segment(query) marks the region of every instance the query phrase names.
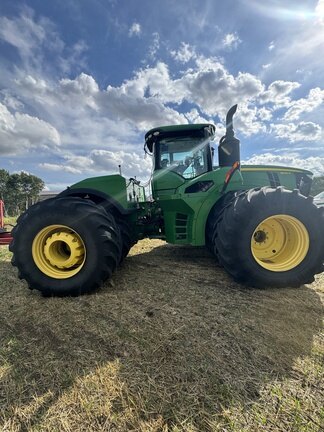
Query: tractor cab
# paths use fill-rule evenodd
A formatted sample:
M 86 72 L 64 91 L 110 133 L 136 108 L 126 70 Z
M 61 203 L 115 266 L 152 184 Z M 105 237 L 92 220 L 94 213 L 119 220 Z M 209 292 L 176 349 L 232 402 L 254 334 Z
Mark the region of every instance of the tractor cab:
M 193 179 L 209 171 L 212 171 L 212 150 L 210 142 L 214 139 L 215 130 L 215 126 L 211 124 L 197 124 L 193 125 L 178 125 L 165 127 L 161 127 L 150 130 L 145 137 L 145 149 L 151 154 L 153 154 L 154 165 L 154 169 L 152 185 L 153 189 L 153 194 L 159 191 L 176 189 L 189 179 Z
M 144 148 L 147 153 L 153 155 L 154 163 L 154 170 L 152 183 L 153 197 L 174 192 L 179 187 L 186 182 L 213 170 L 213 165 L 214 149 L 211 144 L 215 137 L 215 127 L 213 124 L 205 123 L 203 124 L 176 125 L 154 128 L 147 132 L 145 136 L 145 143 Z M 218 159 L 219 167 L 239 167 L 240 161 L 240 142 L 234 135 L 233 122 L 233 118 L 238 105 L 234 105 L 228 112 L 226 118 L 226 133 L 220 140 L 218 148 Z

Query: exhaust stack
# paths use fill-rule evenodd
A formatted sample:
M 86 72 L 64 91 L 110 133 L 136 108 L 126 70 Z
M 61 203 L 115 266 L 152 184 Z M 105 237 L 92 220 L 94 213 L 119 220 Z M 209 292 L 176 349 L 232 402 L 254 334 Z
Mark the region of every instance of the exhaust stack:
M 232 166 L 236 162 L 240 163 L 240 142 L 234 135 L 233 121 L 233 117 L 237 109 L 237 104 L 230 108 L 226 116 L 226 133 L 220 140 L 218 148 L 219 164 L 220 167 L 228 166 Z

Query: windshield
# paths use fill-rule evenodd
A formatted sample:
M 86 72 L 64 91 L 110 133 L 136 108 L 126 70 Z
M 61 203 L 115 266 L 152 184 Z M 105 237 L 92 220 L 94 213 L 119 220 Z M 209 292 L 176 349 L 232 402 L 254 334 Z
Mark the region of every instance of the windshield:
M 165 138 L 160 141 L 160 149 L 157 168 L 175 172 L 185 178 L 193 178 L 208 171 L 208 153 L 209 149 L 208 140 L 200 138 L 186 137 L 179 137 L 175 138 Z

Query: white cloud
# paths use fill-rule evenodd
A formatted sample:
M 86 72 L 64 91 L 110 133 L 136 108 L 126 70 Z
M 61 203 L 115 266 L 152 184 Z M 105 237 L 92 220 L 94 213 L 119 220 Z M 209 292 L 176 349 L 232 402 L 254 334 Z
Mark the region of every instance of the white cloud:
M 62 183 L 58 182 L 56 183 L 46 183 L 46 185 L 43 190 L 44 191 L 51 191 L 59 193 L 65 189 L 71 184 L 67 183 Z
M 56 60 L 57 69 L 65 73 L 69 73 L 72 67 L 79 68 L 85 66 L 85 60 L 83 55 L 87 48 L 85 42 L 81 40 L 68 47 L 61 38 L 53 22 L 47 18 L 43 17 L 36 18 L 32 9 L 28 7 L 23 7 L 20 15 L 12 18 L 0 16 L 0 39 L 15 48 L 19 54 L 25 73 L 34 72 L 42 72 L 46 63 L 44 54 L 45 50 L 52 58 Z
M 300 87 L 300 83 L 296 82 L 286 81 L 282 80 L 278 80 L 271 83 L 265 91 L 259 95 L 259 99 L 261 103 L 268 103 L 270 102 L 275 104 L 278 106 L 284 106 L 290 103 L 290 98 L 289 96 L 292 91 Z
M 10 155 L 23 153 L 31 149 L 50 149 L 59 145 L 60 145 L 60 136 L 57 130 L 50 124 L 36 117 L 33 117 L 27 114 L 21 114 L 17 112 L 13 114 L 7 109 L 7 107 L 0 103 L 0 154 L 5 155 Z
M 129 30 L 129 35 L 130 37 L 135 36 L 139 36 L 141 33 L 141 25 L 139 23 L 135 22 L 131 25 L 131 26 Z
M 239 73 L 236 77 L 230 74 L 222 64 L 217 59 L 200 57 L 196 59 L 196 67 L 187 69 L 183 72 L 179 78 L 171 78 L 168 67 L 165 63 L 159 62 L 155 67 L 143 69 L 136 73 L 134 78 L 126 81 L 118 88 L 108 86 L 107 91 L 111 97 L 115 92 L 120 97 L 149 99 L 157 105 L 160 101 L 164 104 L 173 103 L 179 104 L 185 101 L 193 104 L 197 104 L 205 114 L 214 116 L 219 115 L 223 116 L 231 105 L 239 101 L 242 104 L 247 101 L 252 100 L 262 92 L 264 88 L 260 80 L 256 77 L 247 73 Z
M 208 120 L 200 115 L 197 109 L 193 109 L 189 112 L 185 113 L 185 117 L 187 118 L 190 123 L 213 123 L 213 121 L 212 120 Z
M 92 96 L 98 92 L 99 90 L 98 84 L 96 82 L 93 77 L 82 72 L 77 78 L 73 80 L 69 79 L 64 79 L 60 80 L 60 85 L 64 93 L 70 96 L 73 94 L 80 94 L 90 96 Z
M 61 164 L 47 163 L 42 163 L 38 165 L 40 166 L 40 167 L 48 171 L 61 172 L 65 172 L 73 174 L 79 174 L 83 171 L 82 170 L 74 168 L 74 167 L 66 165 Z
M 272 117 L 272 112 L 271 110 L 264 107 L 260 108 L 259 107 L 257 114 L 260 119 L 260 120 L 265 121 L 270 121 Z
M 52 124 L 59 133 L 65 149 L 70 151 L 73 155 L 76 151 L 85 153 L 92 149 L 108 149 L 112 151 L 124 150 L 129 154 L 138 141 L 138 131 L 142 133 L 155 125 L 213 121 L 217 115 L 223 120 L 227 111 L 232 104 L 239 102 L 240 106 L 235 124 L 236 129 L 247 135 L 265 131 L 264 121 L 270 120 L 270 110 L 264 109 L 258 110 L 250 106 L 264 90 L 262 82 L 256 77 L 247 73 L 240 73 L 236 76 L 231 75 L 217 59 L 201 57 L 195 58 L 195 67 L 183 71 L 178 78 L 171 77 L 168 67 L 164 62 L 158 62 L 155 67 L 141 69 L 131 78 L 118 87 L 108 86 L 106 90 L 100 89 L 93 76 L 82 73 L 73 79 L 64 78 L 57 82 L 48 81 L 41 77 L 29 75 L 17 77 L 14 88 L 9 93 L 12 98 L 18 95 L 20 100 L 33 107 L 34 111 L 40 113 L 45 124 Z M 178 112 L 174 104 L 181 104 L 184 100 L 192 105 L 192 110 L 183 114 Z M 65 164 L 65 172 L 81 172 L 82 168 L 77 167 L 73 165 Z M 47 129 L 49 142 L 53 141 L 52 131 Z M 61 165 L 54 162 L 52 169 L 59 169 Z M 24 110 L 23 104 L 20 110 Z M 173 104 L 172 108 L 168 104 Z
M 290 106 L 286 113 L 284 117 L 287 120 L 296 120 L 300 118 L 301 114 L 311 112 L 317 108 L 324 103 L 324 91 L 317 87 L 318 88 L 311 89 L 307 97 L 296 100 L 291 102 Z
M 185 101 L 198 106 L 203 115 L 210 116 L 219 116 L 223 119 L 230 106 L 238 102 L 240 103 L 241 124 L 246 134 L 254 133 L 264 128 L 259 124 L 253 123 L 252 118 L 256 120 L 255 111 L 248 112 L 247 103 L 254 100 L 264 90 L 264 86 L 258 78 L 248 73 L 239 73 L 236 77 L 230 74 L 218 60 L 213 58 L 197 57 L 195 68 L 190 68 L 184 71 L 179 78 L 171 78 L 168 67 L 165 63 L 159 62 L 154 68 L 147 68 L 138 72 L 133 79 L 127 80 L 118 88 L 109 86 L 107 90 L 107 97 L 102 95 L 105 104 L 109 106 L 113 105 L 113 109 L 121 115 L 126 116 L 134 121 L 138 119 L 141 127 L 152 123 L 158 112 L 161 119 L 171 120 L 171 123 L 186 123 L 184 116 L 173 109 L 167 107 L 168 103 L 179 104 Z M 146 115 L 146 122 L 141 118 Z
M 160 47 L 160 36 L 158 32 L 154 32 L 152 35 L 152 41 L 148 51 L 148 55 L 149 59 L 154 60 L 155 60 L 156 56 L 157 53 Z
M 82 72 L 77 78 L 73 80 L 69 79 L 61 79 L 59 83 L 62 96 L 64 94 L 64 99 L 69 101 L 70 105 L 71 104 L 81 103 L 83 107 L 83 105 L 87 105 L 93 109 L 97 109 L 96 96 L 99 92 L 99 88 L 98 85 L 92 76 L 90 76 Z
M 258 109 L 252 104 L 257 101 L 272 103 L 276 109 L 280 104 L 290 105 L 291 110 L 305 105 L 303 100 L 292 102 L 289 96 L 294 89 L 299 87 L 299 83 L 279 80 L 270 84 L 266 91 L 259 78 L 247 73 L 239 73 L 236 77 L 230 74 L 218 59 L 199 57 L 195 58 L 196 66 L 183 71 L 178 78 L 171 78 L 167 64 L 158 62 L 155 67 L 141 69 L 134 76 L 118 87 L 108 86 L 106 90 L 101 90 L 92 76 L 82 73 L 74 79 L 64 78 L 54 85 L 42 79 L 28 75 L 15 81 L 20 90 L 20 96 L 25 95 L 26 101 L 34 100 L 38 111 L 49 115 L 54 122 L 66 144 L 76 146 L 80 149 L 97 148 L 100 144 L 116 150 L 121 144 L 125 150 L 130 149 L 134 140 L 136 130 L 144 131 L 156 125 L 206 121 L 217 115 L 223 120 L 227 111 L 232 104 L 239 102 L 239 110 L 235 120 L 235 128 L 247 136 L 267 131 L 264 123 L 272 119 L 272 110 L 269 106 Z M 272 124 L 270 132 L 279 138 L 288 139 L 292 142 L 303 140 L 309 141 L 319 139 L 321 131 L 319 126 L 310 122 L 305 122 L 298 125 L 291 124 Z M 181 104 L 184 100 L 193 105 L 192 111 L 182 114 L 168 104 Z M 65 118 L 69 119 L 68 126 Z
M 4 97 L 3 98 L 3 104 L 8 108 L 11 110 L 15 111 L 19 111 L 23 109 L 24 109 L 24 105 L 18 98 L 11 95 L 5 89 L 3 92 Z
M 278 138 L 287 139 L 291 142 L 306 141 L 316 141 L 320 139 L 322 134 L 321 126 L 312 122 L 303 122 L 303 121 L 297 124 L 292 123 L 286 124 L 271 124 L 271 132 Z
M 20 78 L 15 79 L 15 84 L 28 91 L 32 94 L 34 92 L 39 93 L 37 94 L 47 92 L 48 86 L 44 79 L 27 74 L 28 75 L 25 75 Z
M 122 151 L 117 152 L 113 152 L 106 150 L 94 150 L 90 153 L 90 157 L 93 162 L 96 169 L 106 172 L 118 172 L 118 165 L 121 165 L 122 173 L 129 177 L 134 175 L 134 173 L 142 179 L 146 179 L 149 175 L 151 171 L 152 163 L 151 158 L 145 158 L 141 156 L 134 152 L 130 153 Z
M 198 104 L 203 112 L 209 115 L 223 117 L 230 106 L 238 102 L 242 105 L 247 102 L 252 100 L 263 90 L 263 86 L 260 80 L 254 76 L 248 73 L 240 73 L 235 77 L 229 73 L 220 62 L 209 62 L 205 65 L 203 61 L 196 70 L 188 71 L 181 80 L 186 89 L 187 94 L 186 99 L 192 102 Z
M 44 169 L 56 172 L 65 172 L 73 174 L 101 174 L 105 173 L 110 174 L 118 173 L 119 169 L 119 165 L 121 165 L 122 174 L 128 177 L 136 175 L 142 180 L 148 179 L 152 166 L 152 162 L 151 158 L 146 158 L 133 151 L 134 152 L 129 152 L 121 150 L 117 151 L 113 151 L 100 149 L 95 149 L 85 156 L 68 155 L 64 157 L 64 161 L 60 163 L 41 163 L 39 166 Z
M 240 108 L 239 112 L 235 118 L 234 122 L 235 124 L 235 129 L 245 136 L 249 136 L 254 134 L 266 132 L 266 126 L 260 120 L 258 109 L 256 107 L 252 108 L 248 108 L 248 106 L 240 104 Z
M 79 40 L 70 47 L 66 47 L 63 53 L 58 57 L 57 61 L 60 68 L 64 74 L 69 74 L 73 68 L 79 70 L 87 66 L 85 55 L 88 50 L 88 46 L 83 40 Z
M 15 89 L 19 91 L 19 95 L 31 105 L 37 112 L 42 113 L 43 117 L 50 119 L 60 132 L 65 147 L 71 146 L 83 149 L 100 145 L 109 146 L 113 149 L 121 145 L 126 147 L 135 142 L 137 138 L 136 131 L 140 128 L 147 129 L 150 117 L 153 123 L 160 118 L 164 121 L 170 121 L 171 117 L 176 119 L 179 114 L 171 110 L 165 114 L 165 109 L 161 103 L 154 107 L 149 114 L 145 111 L 141 114 L 141 104 L 146 104 L 139 99 L 139 105 L 136 110 L 137 99 L 132 97 L 118 97 L 118 89 L 114 87 L 117 96 L 106 90 L 101 90 L 92 76 L 82 73 L 74 79 L 62 79 L 58 82 L 44 82 L 38 79 L 29 77 L 17 80 Z M 153 100 L 145 105 L 154 105 Z M 142 117 L 144 126 L 140 126 Z
M 37 23 L 34 21 L 32 12 L 29 8 L 24 10 L 26 11 L 17 18 L 10 19 L 6 17 L 0 17 L 0 38 L 17 49 L 23 59 L 30 60 L 34 57 L 37 46 L 42 45 L 46 37 L 46 33 L 41 23 Z
M 108 87 L 107 91 L 101 95 L 101 109 L 117 119 L 117 120 L 121 122 L 126 119 L 132 122 L 134 126 L 142 130 L 146 130 L 154 126 L 165 124 L 176 124 L 187 123 L 184 115 L 180 114 L 175 110 L 166 106 L 156 98 L 152 97 L 136 97 L 136 96 L 123 93 L 123 89 L 121 88 Z
M 324 157 L 316 156 L 307 157 L 303 157 L 297 153 L 291 152 L 285 154 L 279 155 L 275 155 L 271 153 L 266 153 L 262 154 L 254 155 L 250 158 L 243 161 L 242 160 L 242 164 L 255 165 L 277 165 L 282 166 L 295 167 L 304 169 L 312 171 L 316 175 L 324 175 Z
M 182 42 L 179 50 L 177 51 L 171 51 L 171 56 L 176 60 L 182 63 L 186 63 L 190 61 L 192 59 L 196 58 L 196 56 L 195 49 L 188 44 Z
M 315 13 L 320 23 L 324 23 L 324 0 L 318 0 L 318 2 L 315 8 Z
M 240 43 L 242 42 L 238 35 L 235 33 L 229 33 L 227 34 L 226 34 L 222 41 L 223 47 L 229 49 L 233 49 L 237 48 Z
M 271 51 L 275 48 L 275 44 L 274 41 L 271 41 L 268 47 L 268 50 Z
M 182 72 L 178 78 L 172 78 L 167 65 L 159 61 L 155 67 L 141 69 L 134 76 L 118 87 L 108 86 L 106 90 L 101 90 L 92 76 L 82 73 L 74 79 L 63 78 L 57 83 L 47 82 L 41 78 L 28 75 L 16 79 L 16 88 L 12 90 L 11 96 L 14 97 L 18 86 L 20 101 L 34 104 L 37 111 L 50 119 L 64 137 L 77 143 L 78 139 L 71 136 L 76 133 L 81 146 L 87 137 L 89 144 L 94 145 L 100 140 L 105 143 L 110 130 L 117 131 L 119 122 L 123 123 L 122 131 L 139 129 L 143 131 L 157 125 L 165 124 L 186 123 L 190 119 L 168 104 L 180 104 L 185 101 L 199 108 L 203 117 L 219 116 L 223 119 L 229 107 L 235 103 L 240 102 L 241 126 L 248 135 L 262 129 L 260 124 L 251 124 L 257 121 L 254 110 L 249 114 L 247 104 L 255 99 L 265 89 L 259 79 L 249 73 L 239 73 L 236 77 L 230 74 L 217 59 L 200 57 L 195 60 L 196 66 Z M 69 118 L 68 132 L 63 131 L 67 128 L 66 119 Z M 103 126 L 108 126 L 104 132 Z

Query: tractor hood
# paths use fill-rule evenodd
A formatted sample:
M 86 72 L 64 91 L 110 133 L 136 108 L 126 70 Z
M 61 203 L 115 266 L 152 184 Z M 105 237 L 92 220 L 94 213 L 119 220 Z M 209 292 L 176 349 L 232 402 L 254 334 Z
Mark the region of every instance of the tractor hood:
M 241 165 L 241 174 L 244 180 L 245 188 L 253 188 L 257 184 L 266 184 L 266 181 L 272 187 L 282 186 L 292 190 L 297 188 L 304 196 L 308 196 L 311 188 L 313 175 L 310 171 L 298 168 L 294 168 L 282 166 L 266 165 Z
M 299 168 L 295 168 L 283 166 L 273 165 L 241 165 L 241 170 L 244 171 L 272 171 L 279 172 L 302 173 L 308 175 L 312 177 L 314 175 L 311 171 Z

